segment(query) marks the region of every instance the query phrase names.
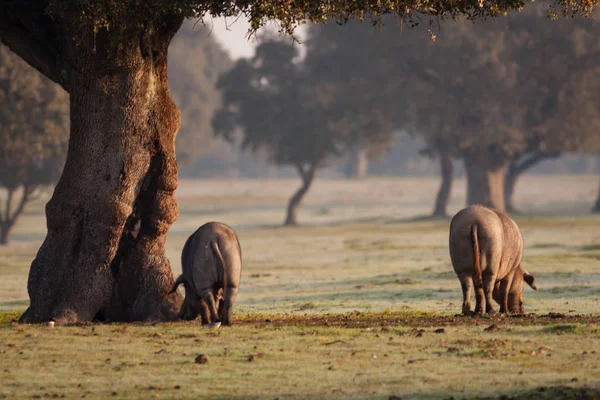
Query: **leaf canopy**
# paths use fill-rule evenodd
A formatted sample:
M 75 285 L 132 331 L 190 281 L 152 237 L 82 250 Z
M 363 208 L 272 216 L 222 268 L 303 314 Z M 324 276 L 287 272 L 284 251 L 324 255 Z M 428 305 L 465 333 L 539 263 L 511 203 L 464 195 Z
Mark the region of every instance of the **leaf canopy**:
M 322 22 L 331 19 L 343 24 L 351 19 L 369 20 L 376 24 L 381 24 L 385 15 L 390 14 L 398 16 L 410 24 L 418 24 L 420 20 L 418 15 L 423 14 L 443 19 L 464 16 L 472 20 L 498 16 L 512 10 L 518 10 L 531 1 L 519 0 L 285 0 L 232 0 L 226 1 L 205 0 L 50 0 L 49 11 L 57 15 L 69 14 L 79 16 L 81 22 L 110 28 L 112 21 L 122 21 L 125 15 L 137 15 L 140 21 L 147 21 L 167 15 L 181 15 L 185 17 L 202 19 L 205 15 L 223 16 L 243 15 L 250 23 L 253 30 L 257 30 L 269 20 L 278 20 L 281 26 L 280 32 L 291 34 L 297 26 L 307 21 Z M 561 14 L 565 16 L 580 14 L 588 16 L 600 0 L 558 0 L 547 4 L 550 16 Z

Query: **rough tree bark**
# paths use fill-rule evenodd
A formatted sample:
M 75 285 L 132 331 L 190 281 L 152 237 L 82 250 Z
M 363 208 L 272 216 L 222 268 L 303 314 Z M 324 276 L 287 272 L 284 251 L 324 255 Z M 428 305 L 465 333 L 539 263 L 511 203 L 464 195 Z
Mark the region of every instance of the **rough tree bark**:
M 558 157 L 560 153 L 551 153 L 535 152 L 526 158 L 512 161 L 508 166 L 505 178 L 504 189 L 504 198 L 506 211 L 510 213 L 516 212 L 513 202 L 513 195 L 517 180 L 522 174 L 532 167 L 545 159 Z
M 31 197 L 35 191 L 35 187 L 24 186 L 23 189 L 23 194 L 17 206 L 13 211 L 12 207 L 13 199 L 17 188 L 7 188 L 7 196 L 4 209 L 0 216 L 0 244 L 4 245 L 8 244 L 10 234 L 14 226 L 24 210 L 26 204 L 32 199 Z
M 437 194 L 434 210 L 432 214 L 433 217 L 447 217 L 447 206 L 449 199 L 452 186 L 454 169 L 453 166 L 453 162 L 451 157 L 447 152 L 442 152 L 439 156 L 440 161 L 441 183 L 440 188 Z
M 17 37 L 0 27 L 1 39 L 34 66 L 67 89 L 70 94 L 71 131 L 66 165 L 51 199 L 46 206 L 47 236 L 31 266 L 28 283 L 30 306 L 21 318 L 21 322 L 41 322 L 51 320 L 61 323 L 87 321 L 94 319 L 118 321 L 151 320 L 170 320 L 175 318 L 182 300 L 180 293 L 168 294 L 174 282 L 169 262 L 165 255 L 165 241 L 168 230 L 179 214 L 174 192 L 178 184 L 174 142 L 179 125 L 179 110 L 170 98 L 167 81 L 167 49 L 183 18 L 169 16 L 150 21 L 139 21 L 134 9 L 120 21 L 113 21 L 110 31 L 102 29 L 97 33 L 70 20 L 68 14 L 45 25 L 44 29 L 32 29 L 28 34 L 54 35 L 52 40 L 27 41 L 27 36 Z M 33 22 L 24 20 L 10 25 L 25 29 Z M 40 52 L 38 42 L 50 47 Z M 9 18 L 19 19 L 15 10 Z
M 504 173 L 506 165 L 506 161 L 498 158 L 498 156 L 485 151 L 469 151 L 463 153 L 463 158 L 466 172 L 467 182 L 467 205 L 480 204 L 505 212 L 504 195 Z
M 289 202 L 287 210 L 287 215 L 283 226 L 294 226 L 298 225 L 297 220 L 297 215 L 298 209 L 304 197 L 308 191 L 311 185 L 314 178 L 315 172 L 315 166 L 311 165 L 307 167 L 300 165 L 295 165 L 302 179 L 302 186 L 298 190 L 292 197 Z

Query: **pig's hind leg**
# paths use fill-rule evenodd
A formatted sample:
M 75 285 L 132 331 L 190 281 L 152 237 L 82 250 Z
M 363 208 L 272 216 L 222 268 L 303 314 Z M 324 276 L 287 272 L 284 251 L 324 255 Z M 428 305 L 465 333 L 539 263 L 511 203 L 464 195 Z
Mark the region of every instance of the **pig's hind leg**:
M 471 299 L 471 292 L 473 285 L 473 281 L 472 277 L 470 273 L 462 273 L 458 275 L 460 281 L 463 295 L 462 312 L 463 314 L 468 316 L 474 314 L 471 310 L 470 297 Z
M 217 311 L 215 299 L 211 288 L 203 291 L 201 296 L 208 310 L 208 314 L 210 314 L 209 323 L 210 326 L 214 326 L 220 323 L 219 316 Z

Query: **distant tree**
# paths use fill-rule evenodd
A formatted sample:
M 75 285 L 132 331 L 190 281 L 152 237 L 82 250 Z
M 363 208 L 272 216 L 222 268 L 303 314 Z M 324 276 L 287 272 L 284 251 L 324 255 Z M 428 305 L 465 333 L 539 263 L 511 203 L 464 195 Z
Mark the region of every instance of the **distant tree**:
M 176 141 L 177 157 L 180 164 L 189 165 L 195 161 L 199 155 L 208 151 L 215 139 L 212 129 L 212 118 L 215 111 L 221 106 L 221 94 L 216 87 L 219 76 L 230 68 L 232 63 L 227 53 L 209 32 L 212 27 L 190 21 L 186 21 L 172 41 L 169 51 L 169 86 L 172 97 L 181 110 L 181 124 Z
M 526 138 L 527 144 L 522 152 L 516 154 L 507 169 L 504 188 L 506 209 L 510 212 L 516 212 L 512 198 L 515 186 L 519 176 L 540 162 L 570 152 L 592 152 L 597 150 L 598 146 L 594 144 L 597 132 L 585 119 L 579 120 L 580 115 L 570 111 L 564 100 L 560 100 L 561 92 L 570 85 L 577 85 L 576 81 L 581 81 L 600 60 L 597 55 L 600 48 L 597 37 L 600 32 L 600 24 L 594 19 L 579 21 L 571 19 L 562 19 L 548 24 L 545 18 L 545 8 L 537 6 L 529 9 L 508 19 L 511 40 L 506 42 L 509 47 L 508 57 L 514 59 L 519 68 L 513 103 L 526 112 L 521 127 Z M 585 100 L 580 92 L 579 98 L 574 100 L 577 108 L 584 107 Z
M 215 114 L 214 125 L 216 134 L 228 140 L 232 141 L 237 131 L 243 134 L 241 147 L 257 154 L 263 154 L 275 165 L 295 167 L 302 180 L 302 185 L 290 200 L 284 226 L 296 225 L 298 208 L 313 182 L 317 170 L 325 165 L 327 161 L 340 155 L 343 150 L 343 137 L 337 136 L 334 130 L 327 126 L 322 106 L 326 104 L 331 94 L 326 87 L 315 85 L 307 76 L 301 63 L 294 62 L 298 55 L 297 46 L 274 40 L 265 40 L 257 47 L 255 56 L 251 59 L 238 61 L 231 71 L 223 75 L 219 81 L 219 87 L 223 92 L 224 107 Z
M 600 153 L 600 107 L 600 83 L 597 78 L 600 73 L 600 51 L 595 51 L 571 64 L 570 75 L 566 76 L 557 97 L 557 108 L 561 111 L 547 121 L 546 126 L 551 126 L 556 132 L 560 132 L 560 143 L 567 147 L 590 153 Z M 600 212 L 600 188 L 599 188 L 596 202 L 592 208 L 592 212 L 596 213 Z
M 524 12 L 482 25 L 468 23 L 446 24 L 440 29 L 439 38 L 435 42 L 416 44 L 421 38 L 393 42 L 395 50 L 386 50 L 409 68 L 403 71 L 406 86 L 399 96 L 399 122 L 405 129 L 422 134 L 428 147 L 424 152 L 429 155 L 447 155 L 441 158 L 446 177 L 443 181 L 434 213 L 443 215 L 443 193 L 448 193 L 450 178 L 448 156 L 463 158 L 467 178 L 467 200 L 468 204 L 481 203 L 503 210 L 513 211 L 512 194 L 519 175 L 540 161 L 573 151 L 595 151 L 596 131 L 591 123 L 595 99 L 583 100 L 583 90 L 578 91 L 579 99 L 572 99 L 572 111 L 559 101 L 560 93 L 584 78 L 586 54 L 597 52 L 596 39 L 600 25 L 592 20 L 581 21 L 563 20 L 547 23 L 544 7 L 532 7 Z M 584 118 L 581 105 L 590 105 Z
M 0 207 L 0 244 L 8 243 L 10 232 L 25 208 L 26 204 L 34 199 L 37 191 L 43 186 L 54 183 L 60 175 L 66 154 L 68 135 L 68 96 L 61 88 L 40 74 L 0 43 L 0 186 L 6 190 L 4 205 Z
M 395 111 L 388 106 L 386 94 L 399 89 L 393 85 L 399 81 L 389 78 L 395 73 L 393 65 L 380 57 L 378 50 L 378 35 L 369 34 L 369 27 L 364 24 L 360 30 L 354 22 L 342 27 L 336 24 L 324 25 L 311 25 L 306 42 L 306 56 L 304 63 L 307 73 L 317 85 L 328 88 L 329 100 L 324 106 L 330 128 L 337 130 L 337 136 L 345 138 L 348 157 L 347 176 L 360 178 L 366 176 L 368 169 L 368 161 L 377 159 L 384 154 L 393 141 Z M 374 33 L 376 28 L 370 27 Z

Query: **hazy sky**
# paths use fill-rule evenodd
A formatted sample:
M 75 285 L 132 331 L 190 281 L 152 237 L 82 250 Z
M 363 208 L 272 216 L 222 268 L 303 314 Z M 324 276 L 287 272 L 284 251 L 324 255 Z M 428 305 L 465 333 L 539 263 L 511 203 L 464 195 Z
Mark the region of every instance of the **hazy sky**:
M 254 53 L 254 49 L 266 32 L 277 32 L 277 28 L 275 24 L 271 23 L 264 28 L 261 28 L 256 36 L 249 38 L 247 36 L 249 25 L 245 19 L 241 18 L 237 20 L 234 18 L 212 18 L 210 17 L 205 19 L 206 26 L 210 29 L 212 28 L 212 34 L 217 41 L 221 43 L 230 54 L 233 59 L 244 57 L 251 57 Z M 300 39 L 304 38 L 304 31 L 301 27 L 296 30 L 295 35 Z

